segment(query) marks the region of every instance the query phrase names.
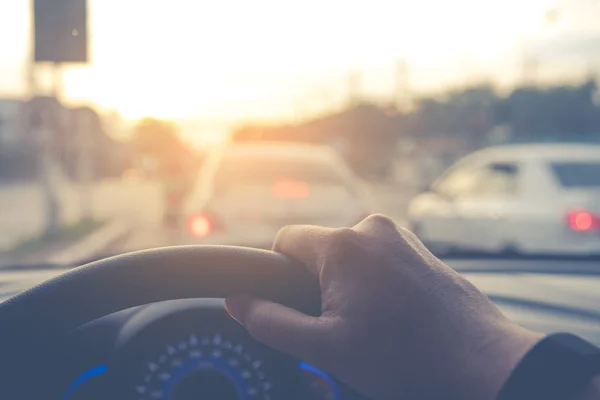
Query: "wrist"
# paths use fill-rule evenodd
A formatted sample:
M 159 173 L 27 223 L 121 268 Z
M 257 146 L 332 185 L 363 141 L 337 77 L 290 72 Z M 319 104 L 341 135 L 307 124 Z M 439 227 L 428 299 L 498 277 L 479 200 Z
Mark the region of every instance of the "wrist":
M 578 399 L 600 371 L 600 349 L 581 338 L 568 333 L 554 333 L 537 342 L 527 353 L 512 372 L 500 391 L 496 399 L 500 400 L 556 399 L 554 400 Z
M 509 321 L 504 321 L 492 324 L 487 335 L 482 340 L 478 346 L 474 346 L 466 360 L 465 367 L 465 372 L 458 383 L 456 398 L 472 400 L 495 400 L 500 390 L 515 368 L 527 353 L 537 342 L 543 338 L 543 334 L 531 331 Z

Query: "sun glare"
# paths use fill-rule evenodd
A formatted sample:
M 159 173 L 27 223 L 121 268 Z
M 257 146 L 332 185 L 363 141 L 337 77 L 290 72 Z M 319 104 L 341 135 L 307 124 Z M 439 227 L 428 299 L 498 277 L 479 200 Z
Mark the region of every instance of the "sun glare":
M 192 115 L 239 119 L 264 118 L 268 119 L 292 116 L 296 99 L 326 107 L 319 91 L 310 86 L 316 81 L 322 86 L 340 87 L 349 71 L 355 69 L 374 76 L 362 90 L 385 94 L 393 84 L 392 78 L 384 78 L 372 72 L 384 69 L 393 70 L 395 62 L 402 59 L 410 63 L 414 87 L 446 85 L 458 76 L 468 77 L 470 70 L 482 66 L 500 75 L 498 60 L 529 35 L 535 35 L 540 28 L 544 13 L 554 2 L 545 0 L 491 2 L 475 0 L 425 0 L 421 1 L 361 0 L 354 1 L 330 0 L 281 1 L 275 0 L 226 0 L 217 2 L 133 0 L 89 0 L 92 64 L 83 68 L 69 68 L 65 73 L 65 95 L 71 99 L 92 101 L 100 106 L 117 109 L 127 118 L 137 118 L 148 115 L 164 118 L 179 118 Z

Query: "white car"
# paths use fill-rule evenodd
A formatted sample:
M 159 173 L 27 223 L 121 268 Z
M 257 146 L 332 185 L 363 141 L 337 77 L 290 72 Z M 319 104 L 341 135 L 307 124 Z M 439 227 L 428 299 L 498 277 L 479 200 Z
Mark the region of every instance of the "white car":
M 199 174 L 195 186 L 184 207 L 185 225 L 183 229 L 186 243 L 243 245 L 253 247 L 270 248 L 276 234 L 281 227 L 292 224 L 313 224 L 331 227 L 352 226 L 369 213 L 368 201 L 361 184 L 338 154 L 329 147 L 285 142 L 255 142 L 230 144 L 209 156 Z
M 510 145 L 487 148 L 468 155 L 446 171 L 429 189 L 414 198 L 409 204 L 408 217 L 411 225 L 419 237 L 435 251 L 467 250 L 489 252 L 516 252 L 526 254 L 545 254 L 590 255 L 600 254 L 600 145 L 556 144 L 529 144 L 525 145 Z

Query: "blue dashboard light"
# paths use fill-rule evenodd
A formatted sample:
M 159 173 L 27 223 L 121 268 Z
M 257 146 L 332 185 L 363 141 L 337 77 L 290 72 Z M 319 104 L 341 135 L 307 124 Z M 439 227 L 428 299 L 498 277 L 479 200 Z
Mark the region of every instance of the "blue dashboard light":
M 69 386 L 66 391 L 64 397 L 63 395 L 63 400 L 68 400 L 78 387 L 82 385 L 86 381 L 93 377 L 106 373 L 107 369 L 106 365 L 98 365 L 87 370 L 78 376 Z
M 320 377 L 327 382 L 331 389 L 333 393 L 336 400 L 341 400 L 342 398 L 340 391 L 336 383 L 329 374 L 314 367 L 306 362 L 300 361 L 299 364 L 299 368 L 306 371 L 314 374 Z

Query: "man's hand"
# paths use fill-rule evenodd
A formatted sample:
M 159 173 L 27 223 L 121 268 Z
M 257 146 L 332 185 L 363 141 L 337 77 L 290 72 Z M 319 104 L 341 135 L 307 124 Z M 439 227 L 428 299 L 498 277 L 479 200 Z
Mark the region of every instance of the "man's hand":
M 289 226 L 279 232 L 273 249 L 300 261 L 319 278 L 322 292 L 322 316 L 310 317 L 278 304 L 246 296 L 238 296 L 226 300 L 228 312 L 244 326 L 255 339 L 330 372 L 360 392 L 377 399 L 428 398 L 493 400 L 511 370 L 525 353 L 541 337 L 507 320 L 480 291 L 429 252 L 414 234 L 404 229 L 398 230 L 393 222 L 383 216 L 373 215 L 352 228 L 331 229 L 308 226 Z

